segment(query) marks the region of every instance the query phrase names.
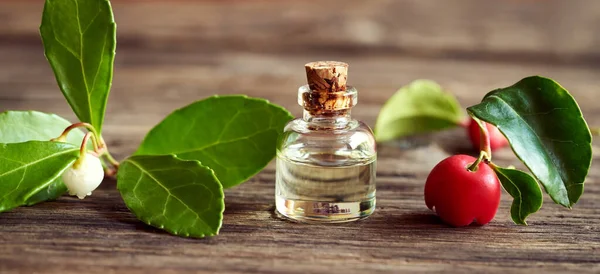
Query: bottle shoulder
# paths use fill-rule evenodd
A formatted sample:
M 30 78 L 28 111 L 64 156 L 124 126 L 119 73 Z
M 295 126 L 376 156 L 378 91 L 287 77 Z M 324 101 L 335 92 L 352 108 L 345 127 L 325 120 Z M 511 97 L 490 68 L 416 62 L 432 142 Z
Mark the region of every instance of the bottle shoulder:
M 370 128 L 364 123 L 357 120 L 350 120 L 345 127 L 332 129 L 316 127 L 310 123 L 302 119 L 296 119 L 289 122 L 286 126 L 283 133 L 280 137 L 277 149 L 278 156 L 288 158 L 291 160 L 305 163 L 310 162 L 316 162 L 323 163 L 323 159 L 332 159 L 332 165 L 348 165 L 367 162 L 374 161 L 376 157 L 376 144 L 374 136 Z
M 327 128 L 315 123 L 311 123 L 301 118 L 297 118 L 288 122 L 284 128 L 284 132 L 293 132 L 306 135 L 329 135 L 334 136 L 347 134 L 351 134 L 356 132 L 360 132 L 369 135 L 373 135 L 373 133 L 369 126 L 363 122 L 355 119 L 351 119 L 342 127 L 331 128 Z

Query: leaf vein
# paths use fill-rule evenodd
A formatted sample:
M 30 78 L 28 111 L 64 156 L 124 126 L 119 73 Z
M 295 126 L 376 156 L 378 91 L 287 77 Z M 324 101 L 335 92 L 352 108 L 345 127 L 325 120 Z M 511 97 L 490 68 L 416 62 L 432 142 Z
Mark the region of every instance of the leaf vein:
M 260 131 L 250 135 L 237 138 L 225 141 L 217 141 L 208 145 L 203 146 L 198 148 L 194 148 L 194 149 L 176 152 L 172 152 L 177 155 L 191 153 L 196 152 L 200 152 L 208 148 L 210 148 L 219 145 L 231 143 L 243 140 L 249 139 L 258 135 L 266 132 L 272 130 L 272 128 L 267 128 L 267 129 Z
M 217 138 L 217 142 L 219 142 L 220 141 L 222 137 L 231 125 L 239 115 L 239 114 L 243 112 L 236 110 L 236 112 L 230 119 L 223 127 L 223 129 L 220 134 Z
M 558 186 L 560 191 L 566 196 L 569 203 L 570 203 L 570 199 L 568 197 L 568 189 L 567 187 L 568 183 L 563 179 L 563 174 L 556 169 L 556 164 L 553 159 L 549 156 L 547 150 L 541 150 L 546 159 L 548 159 L 554 165 L 550 165 L 548 168 L 559 174 L 560 179 L 563 184 Z M 496 95 L 491 95 L 490 98 L 495 98 L 507 106 L 508 109 L 515 114 L 514 116 L 524 124 L 538 140 L 539 142 L 543 144 L 542 139 L 530 125 L 507 103 L 504 99 Z M 539 179 L 535 172 L 532 172 L 533 175 L 538 181 L 543 182 L 543 181 Z M 531 169 L 527 163 L 523 163 L 528 167 L 531 171 Z
M 2 174 L 0 174 L 0 178 L 12 173 L 16 171 L 21 169 L 26 168 L 33 165 L 53 157 L 58 156 L 69 153 L 80 149 L 70 149 L 65 151 L 52 154 L 37 160 L 29 163 L 17 168 L 6 172 Z
M 192 209 L 191 209 L 189 205 L 171 193 L 169 189 L 165 186 L 157 179 L 151 174 L 147 171 L 138 163 L 130 159 L 127 161 L 129 162 L 135 166 L 143 173 L 158 184 L 160 186 L 171 196 L 174 198 L 187 208 L 187 210 L 193 213 L 196 217 L 199 220 L 211 231 L 211 227 L 205 222 L 201 218 L 199 214 Z
M 75 4 L 77 21 L 79 33 L 80 51 L 80 56 L 79 60 L 82 73 L 83 80 L 86 91 L 87 99 L 87 103 L 90 117 L 90 123 L 94 124 L 93 120 L 93 113 L 91 103 L 91 93 L 89 88 L 89 84 L 87 82 L 86 71 L 85 71 L 83 51 L 84 46 L 83 39 L 83 35 L 81 25 L 81 20 L 79 14 L 79 5 L 77 1 L 78 0 L 73 0 Z
M 13 193 L 20 188 L 21 185 L 25 178 L 27 171 L 27 167 L 26 167 L 23 172 L 21 179 L 17 185 L 13 190 L 9 192 L 4 195 L 3 196 L 1 200 L 0 198 L 0 201 L 4 201 L 4 199 L 8 196 Z
M 92 82 L 92 88 L 90 92 L 90 99 L 91 101 L 91 96 L 96 89 L 95 90 L 96 85 L 96 81 L 100 71 L 100 69 L 104 61 L 104 60 L 106 41 L 109 40 L 105 37 L 101 52 L 100 61 L 95 73 L 94 78 Z M 93 116 L 91 112 L 89 116 Z M 106 35 L 109 35 L 109 32 L 107 32 Z
M 100 7 L 98 10 L 98 11 L 87 26 L 86 26 L 82 32 L 82 35 L 85 34 L 90 27 L 95 21 L 98 17 L 102 10 L 101 9 Z
M 135 199 L 139 201 L 140 206 L 143 207 L 143 202 L 137 195 L 136 191 L 140 183 L 142 178 L 143 178 L 144 174 L 140 171 L 140 175 L 138 179 L 134 185 L 134 188 L 132 190 L 132 195 Z
M 81 58 L 76 54 L 74 50 L 73 50 L 62 42 L 62 41 L 57 38 L 55 34 L 54 39 L 55 40 L 72 55 L 78 60 Z

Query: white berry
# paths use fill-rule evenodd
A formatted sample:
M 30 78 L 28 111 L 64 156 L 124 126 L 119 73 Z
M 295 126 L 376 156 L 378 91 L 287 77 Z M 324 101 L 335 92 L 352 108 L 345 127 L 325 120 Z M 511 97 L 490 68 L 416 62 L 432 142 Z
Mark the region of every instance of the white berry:
M 104 178 L 104 171 L 100 159 L 89 153 L 82 157 L 78 160 L 69 168 L 63 173 L 62 178 L 63 181 L 67 187 L 70 195 L 76 195 L 80 200 L 92 194 L 92 191 L 98 187 Z

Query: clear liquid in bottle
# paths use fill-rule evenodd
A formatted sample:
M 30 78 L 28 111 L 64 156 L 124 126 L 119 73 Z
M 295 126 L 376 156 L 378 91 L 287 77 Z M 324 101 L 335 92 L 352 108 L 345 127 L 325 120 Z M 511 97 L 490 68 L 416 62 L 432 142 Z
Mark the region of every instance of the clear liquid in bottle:
M 349 165 L 319 165 L 297 162 L 282 155 L 277 156 L 276 203 L 278 211 L 287 217 L 303 221 L 338 222 L 346 222 L 368 217 L 373 211 L 375 207 L 375 159 Z

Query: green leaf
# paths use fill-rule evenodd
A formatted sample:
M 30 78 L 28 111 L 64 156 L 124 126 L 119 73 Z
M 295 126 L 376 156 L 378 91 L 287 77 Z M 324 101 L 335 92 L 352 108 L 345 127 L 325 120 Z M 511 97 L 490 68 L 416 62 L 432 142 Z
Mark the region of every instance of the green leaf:
M 0 143 L 17 143 L 35 140 L 46 141 L 57 137 L 72 123 L 54 114 L 50 114 L 34 111 L 7 111 L 0 114 Z M 32 205 L 44 201 L 57 199 L 68 190 L 59 176 L 44 189 L 40 189 L 37 193 L 32 196 L 22 204 L 26 205 Z M 67 137 L 67 142 L 77 146 L 81 144 L 84 134 L 80 129 L 73 129 Z
M 117 186 L 127 206 L 139 219 L 148 224 L 165 230 L 176 235 L 196 237 L 212 236 L 217 234 L 221 226 L 224 207 L 224 196 L 222 187 L 211 169 L 202 165 L 197 161 L 188 161 L 179 159 L 172 155 L 152 156 L 140 155 L 128 158 L 120 165 L 117 181 Z
M 463 121 L 464 115 L 459 104 L 451 94 L 446 92 L 435 82 L 428 80 L 417 80 L 401 88 L 384 104 L 378 116 L 374 132 L 377 141 L 381 142 L 416 134 L 435 131 L 457 126 Z
M 34 140 L 45 141 L 58 137 L 71 123 L 57 115 L 44 113 L 35 111 L 7 111 L 0 114 L 0 143 L 16 143 Z M 80 129 L 73 129 L 67 137 L 67 142 L 77 146 L 81 145 L 84 134 Z
M 31 206 L 43 202 L 47 201 L 56 200 L 68 191 L 68 189 L 61 179 L 62 172 L 58 177 L 48 184 L 41 188 L 28 198 L 22 205 Z
M 522 80 L 512 86 L 495 90 L 487 94 L 481 103 L 468 108 L 468 113 L 494 125 L 506 136 L 513 150 L 519 159 L 528 167 L 539 182 L 543 185 L 545 190 L 556 203 L 569 207 L 576 203 L 583 192 L 583 185 L 591 164 L 592 158 L 591 133 L 574 98 L 561 86 L 556 82 L 548 78 L 533 76 Z
M 79 148 L 70 144 L 55 142 L 30 141 L 22 143 L 0 144 L 0 212 L 8 210 L 23 205 L 28 205 L 54 197 L 56 193 L 56 187 L 52 186 L 56 178 L 60 176 L 64 170 L 68 168 L 79 156 Z
M 92 124 L 100 134 L 109 92 L 112 80 L 116 43 L 116 27 L 109 0 L 46 0 L 40 30 L 46 56 L 55 74 L 56 79 L 60 88 L 76 115 L 81 121 Z
M 265 100 L 236 95 L 238 96 L 214 96 L 191 104 L 172 113 L 150 131 L 135 154 L 152 155 L 176 154 L 178 158 L 190 160 L 197 160 L 214 170 L 222 185 L 226 188 L 240 184 L 263 169 L 275 156 L 277 139 L 287 121 L 293 118 L 286 110 Z
M 504 188 L 513 198 L 511 209 L 511 216 L 513 221 L 517 224 L 527 225 L 526 220 L 527 216 L 538 211 L 541 207 L 543 202 L 542 192 L 536 180 L 528 174 L 519 170 L 502 168 L 492 165 L 493 168 L 501 183 Z

